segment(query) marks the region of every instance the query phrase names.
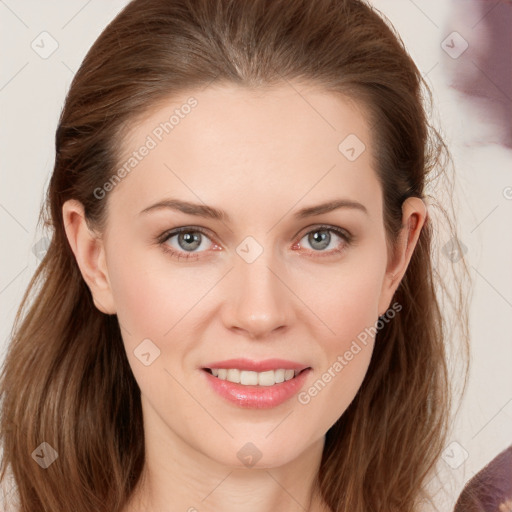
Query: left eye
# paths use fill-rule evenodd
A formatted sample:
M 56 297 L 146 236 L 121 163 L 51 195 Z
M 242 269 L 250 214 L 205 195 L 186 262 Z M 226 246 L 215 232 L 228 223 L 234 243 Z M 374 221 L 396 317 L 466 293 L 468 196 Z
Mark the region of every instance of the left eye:
M 340 251 L 339 244 L 337 244 L 330 250 L 325 251 L 325 249 L 329 247 L 333 241 L 332 233 L 334 233 L 336 238 L 340 238 L 345 242 L 342 246 L 350 243 L 351 239 L 350 235 L 343 230 L 331 227 L 321 227 L 310 231 L 304 235 L 298 245 L 302 246 L 302 240 L 307 240 L 307 243 L 313 248 L 315 252 L 322 252 L 331 253 Z
M 166 249 L 172 252 L 178 252 L 181 250 L 185 251 L 185 255 L 181 257 L 188 257 L 188 253 L 195 251 L 203 246 L 204 239 L 209 240 L 205 233 L 196 229 L 185 229 L 167 234 L 162 242 L 166 247 Z M 175 237 L 178 244 L 178 247 L 168 244 L 169 241 Z

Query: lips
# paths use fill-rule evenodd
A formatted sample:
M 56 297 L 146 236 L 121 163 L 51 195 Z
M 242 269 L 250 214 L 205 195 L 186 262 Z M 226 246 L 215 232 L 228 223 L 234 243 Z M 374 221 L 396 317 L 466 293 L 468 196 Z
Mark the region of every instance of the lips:
M 257 409 L 268 409 L 276 407 L 288 401 L 304 387 L 305 383 L 312 371 L 312 368 L 306 368 L 294 377 L 284 381 L 284 382 L 267 385 L 244 385 L 240 383 L 234 383 L 227 380 L 222 380 L 210 373 L 205 368 L 201 372 L 206 382 L 214 392 L 227 401 L 238 407 Z M 252 373 L 252 371 L 244 370 L 242 372 L 248 371 Z
M 206 381 L 213 390 L 223 398 L 239 407 L 262 409 L 273 408 L 287 401 L 301 389 L 312 370 L 310 366 L 299 362 L 281 359 L 270 359 L 259 361 L 255 361 L 243 358 L 212 362 L 201 369 Z

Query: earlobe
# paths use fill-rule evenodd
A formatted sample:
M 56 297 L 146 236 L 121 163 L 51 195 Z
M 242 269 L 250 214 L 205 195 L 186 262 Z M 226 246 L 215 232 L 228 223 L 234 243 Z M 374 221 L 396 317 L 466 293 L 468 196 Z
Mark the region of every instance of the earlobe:
M 392 298 L 402 279 L 405 274 L 415 248 L 419 239 L 420 234 L 428 216 L 427 206 L 421 198 L 417 197 L 408 197 L 402 205 L 402 228 L 398 238 L 397 245 L 393 259 L 388 264 L 379 303 L 379 316 L 383 315 L 390 305 Z
M 104 244 L 100 237 L 89 229 L 85 217 L 83 206 L 78 200 L 69 200 L 64 203 L 62 211 L 66 235 L 82 275 L 92 294 L 94 303 L 97 309 L 106 314 L 115 314 L 116 312 L 106 264 Z

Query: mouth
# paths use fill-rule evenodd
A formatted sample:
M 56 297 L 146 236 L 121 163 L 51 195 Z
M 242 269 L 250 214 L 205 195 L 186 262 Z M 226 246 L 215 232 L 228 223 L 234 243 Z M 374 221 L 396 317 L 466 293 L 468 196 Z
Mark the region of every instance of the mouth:
M 274 370 L 269 370 L 260 372 L 233 368 L 203 368 L 201 369 L 218 379 L 245 386 L 258 386 L 265 387 L 272 386 L 295 379 L 299 375 L 312 368 L 308 367 L 301 370 L 278 368 Z

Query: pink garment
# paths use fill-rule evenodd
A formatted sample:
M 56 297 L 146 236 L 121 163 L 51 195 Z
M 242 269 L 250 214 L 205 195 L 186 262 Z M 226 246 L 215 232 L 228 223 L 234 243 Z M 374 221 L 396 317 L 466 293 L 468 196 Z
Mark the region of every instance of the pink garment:
M 512 512 L 512 445 L 497 456 L 471 479 L 465 486 L 455 505 L 454 512 Z
M 482 130 L 479 143 L 496 143 L 512 148 L 512 0 L 452 0 L 448 19 L 443 29 L 443 33 L 448 34 L 449 46 L 456 45 L 461 48 L 462 53 L 441 52 L 443 64 L 450 86 L 462 93 L 468 102 L 472 111 L 476 112 L 477 120 L 485 124 L 494 126 L 492 132 Z

